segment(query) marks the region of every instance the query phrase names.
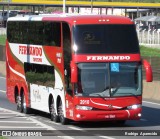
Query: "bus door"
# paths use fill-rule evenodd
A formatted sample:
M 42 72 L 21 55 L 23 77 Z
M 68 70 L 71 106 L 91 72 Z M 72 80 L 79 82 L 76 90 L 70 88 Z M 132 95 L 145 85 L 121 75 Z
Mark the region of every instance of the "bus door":
M 73 94 L 71 80 L 71 72 L 70 68 L 71 56 L 71 37 L 70 39 L 71 35 L 69 25 L 66 23 L 62 23 L 63 39 L 63 49 L 64 65 L 65 87 L 65 93 L 66 93 L 65 97 L 66 109 L 66 113 L 67 117 L 73 117 Z

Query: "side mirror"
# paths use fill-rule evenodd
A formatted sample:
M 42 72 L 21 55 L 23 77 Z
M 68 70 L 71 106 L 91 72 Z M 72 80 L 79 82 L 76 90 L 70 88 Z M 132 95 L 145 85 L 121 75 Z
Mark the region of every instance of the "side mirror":
M 77 67 L 77 66 L 72 60 L 70 64 L 71 70 L 71 83 L 77 83 L 78 81 L 77 75 L 78 77 L 77 72 L 78 74 Z
M 146 72 L 146 82 L 152 82 L 153 78 L 151 65 L 150 64 L 147 60 L 143 60 L 143 65 Z

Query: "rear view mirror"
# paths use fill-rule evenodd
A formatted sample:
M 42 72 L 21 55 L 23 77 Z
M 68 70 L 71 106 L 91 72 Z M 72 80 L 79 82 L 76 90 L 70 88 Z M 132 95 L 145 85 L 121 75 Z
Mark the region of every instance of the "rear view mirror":
M 143 65 L 146 72 L 146 82 L 152 82 L 153 78 L 151 65 L 150 64 L 147 60 L 143 60 Z

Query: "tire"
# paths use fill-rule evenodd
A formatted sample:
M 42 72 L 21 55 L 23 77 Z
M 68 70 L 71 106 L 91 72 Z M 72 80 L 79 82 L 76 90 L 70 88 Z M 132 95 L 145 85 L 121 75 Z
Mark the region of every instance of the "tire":
M 31 113 L 31 109 L 26 106 L 26 102 L 25 97 L 26 96 L 22 95 L 21 102 L 21 107 L 20 112 L 27 114 Z
M 21 109 L 21 98 L 22 97 L 18 96 L 16 98 L 17 110 L 20 111 Z
M 121 126 L 123 126 L 126 122 L 126 120 L 120 120 L 116 122 L 118 123 L 117 124 Z
M 59 118 L 57 114 L 56 116 L 56 111 L 54 105 L 54 100 L 52 98 L 52 102 L 50 108 L 51 121 L 59 122 Z
M 63 106 L 62 105 L 62 101 L 60 101 L 58 108 L 58 113 L 61 124 L 64 125 L 68 124 L 68 119 L 64 117 Z

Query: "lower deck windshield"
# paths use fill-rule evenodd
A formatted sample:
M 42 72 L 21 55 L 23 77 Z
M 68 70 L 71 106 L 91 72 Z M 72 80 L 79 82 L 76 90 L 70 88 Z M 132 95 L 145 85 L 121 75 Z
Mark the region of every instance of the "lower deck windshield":
M 78 83 L 77 83 L 75 91 L 76 95 L 84 96 L 103 97 L 109 97 L 128 96 L 137 96 L 142 94 L 142 71 L 141 64 L 137 62 L 132 62 L 134 63 L 79 63 L 78 66 Z

